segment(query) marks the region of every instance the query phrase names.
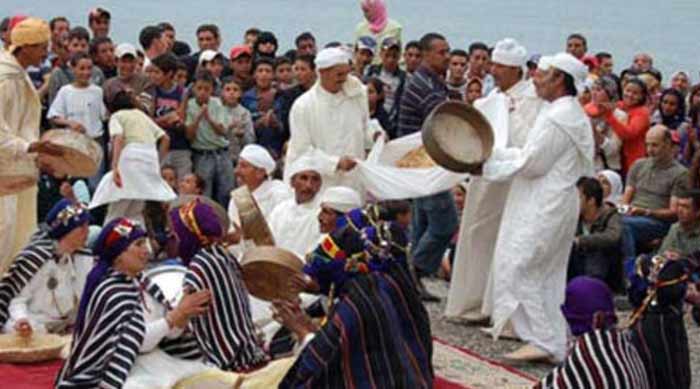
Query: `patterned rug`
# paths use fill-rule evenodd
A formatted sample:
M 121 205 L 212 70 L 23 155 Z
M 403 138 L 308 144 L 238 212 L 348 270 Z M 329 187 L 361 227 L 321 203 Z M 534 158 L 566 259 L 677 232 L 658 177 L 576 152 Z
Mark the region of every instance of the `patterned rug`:
M 530 389 L 536 381 L 535 378 L 518 370 L 481 356 L 469 350 L 451 345 L 437 338 L 433 339 L 434 350 L 433 361 L 436 376 L 435 389 L 442 389 Z

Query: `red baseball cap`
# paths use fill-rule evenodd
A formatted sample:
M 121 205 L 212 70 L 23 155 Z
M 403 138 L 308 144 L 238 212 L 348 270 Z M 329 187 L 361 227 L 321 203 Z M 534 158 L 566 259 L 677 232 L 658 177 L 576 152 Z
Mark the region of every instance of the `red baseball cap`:
M 247 55 L 252 57 L 252 49 L 247 45 L 237 45 L 239 46 L 234 46 L 230 51 L 230 60 L 234 60 L 243 55 Z

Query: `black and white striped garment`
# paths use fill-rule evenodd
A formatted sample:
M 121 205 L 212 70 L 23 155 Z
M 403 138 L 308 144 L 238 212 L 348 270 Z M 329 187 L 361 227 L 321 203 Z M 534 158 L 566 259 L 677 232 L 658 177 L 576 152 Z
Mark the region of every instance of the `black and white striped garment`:
M 96 388 L 119 389 L 124 385 L 144 339 L 146 329 L 141 298 L 141 291 L 138 279 L 129 278 L 124 274 L 113 271 L 97 286 L 89 301 L 83 322 L 74 332 L 70 355 L 64 363 L 55 383 L 56 389 L 81 388 Z
M 9 307 L 11 302 L 24 288 L 47 262 L 51 260 L 56 260 L 55 250 L 57 242 L 49 237 L 45 231 L 40 231 L 31 237 L 30 243 L 18 254 L 8 271 L 0 281 L 0 328 L 3 327 L 9 318 Z M 74 255 L 85 255 L 92 256 L 91 250 L 86 249 L 82 249 L 77 251 Z
M 557 367 L 536 386 L 545 389 L 589 389 L 605 388 L 614 389 L 651 389 L 642 359 L 626 334 L 613 329 L 591 331 L 578 338 L 574 346 L 563 363 Z
M 198 360 L 203 357 L 196 339 L 188 327 L 181 336 L 172 339 L 165 337 L 159 344 L 159 348 L 171 356 L 182 359 L 193 360 Z M 142 282 L 147 293 L 162 305 L 166 307 L 169 312 L 172 308 L 159 286 L 148 277 L 142 277 Z
M 266 360 L 267 356 L 259 344 L 252 319 L 248 292 L 243 282 L 240 267 L 236 259 L 219 244 L 200 249 L 189 264 L 187 274 L 184 281 L 185 288 L 195 291 L 209 290 L 213 296 L 207 313 L 193 318 L 190 323 L 202 351 L 207 360 L 223 370 L 232 371 L 245 371 L 260 364 Z

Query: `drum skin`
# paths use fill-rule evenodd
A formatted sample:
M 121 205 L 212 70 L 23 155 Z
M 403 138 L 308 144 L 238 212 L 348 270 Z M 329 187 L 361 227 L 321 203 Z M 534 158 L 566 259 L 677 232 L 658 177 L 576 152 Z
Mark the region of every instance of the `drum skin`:
M 241 262 L 244 281 L 249 292 L 254 296 L 266 301 L 281 300 L 291 300 L 296 298 L 298 294 L 290 289 L 288 285 L 291 278 L 296 275 L 301 274 L 303 267 L 303 262 L 294 254 L 286 250 L 280 248 L 269 246 L 259 246 L 247 250 Z
M 55 173 L 73 177 L 91 177 L 96 174 L 103 158 L 103 151 L 100 145 L 92 139 L 86 135 L 72 130 L 58 129 L 46 131 L 41 140 L 48 141 L 62 149 L 64 155 L 58 156 L 54 156 L 43 154 L 39 157 L 42 163 L 51 167 Z
M 253 240 L 257 246 L 274 246 L 275 242 L 270 229 L 252 194 L 246 186 L 242 186 L 231 192 L 231 196 L 234 201 L 239 213 L 243 238 L 247 240 Z

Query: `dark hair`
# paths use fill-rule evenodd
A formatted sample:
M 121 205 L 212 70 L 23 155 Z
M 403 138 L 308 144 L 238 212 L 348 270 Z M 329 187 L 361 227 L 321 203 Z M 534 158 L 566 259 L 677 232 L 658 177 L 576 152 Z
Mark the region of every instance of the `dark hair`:
M 574 79 L 571 75 L 558 69 L 556 69 L 558 73 L 559 73 L 563 76 L 566 95 L 575 97 L 579 94 L 578 93 Z
M 581 40 L 583 43 L 584 47 L 587 47 L 587 40 L 582 34 L 578 33 L 572 33 L 574 34 L 570 34 L 567 38 L 567 42 L 573 39 Z
M 264 65 L 268 65 L 273 68 L 274 71 L 275 67 L 275 64 L 273 60 L 267 57 L 259 57 L 255 62 L 252 69 L 252 72 L 255 73 L 255 72 L 259 66 Z
M 100 45 L 107 43 L 112 44 L 112 40 L 108 37 L 98 37 L 93 39 L 90 43 L 89 53 L 93 56 L 97 54 Z
M 409 49 L 414 48 L 420 50 L 421 50 L 421 46 L 419 42 L 415 40 L 411 40 L 413 41 L 409 41 L 405 46 L 404 51 L 406 51 Z
M 186 63 L 180 60 L 179 59 L 176 63 L 176 71 L 183 70 L 188 71 L 189 73 L 189 69 Z
M 469 54 L 465 51 L 461 49 L 455 49 L 450 52 L 450 57 L 457 56 L 466 58 L 468 61 L 469 57 Z
M 194 172 L 191 173 L 194 177 L 195 179 L 195 185 L 197 189 L 204 190 L 206 183 L 203 177 L 198 174 Z
M 596 58 L 599 62 L 603 60 L 604 59 L 611 59 L 613 58 L 611 54 L 607 52 L 600 52 L 595 55 Z
M 664 90 L 661 94 L 659 98 L 658 105 L 659 112 L 661 113 L 664 123 L 670 125 L 678 125 L 678 123 L 669 123 L 666 118 L 661 109 L 661 105 L 663 100 L 666 96 L 671 95 L 675 97 L 677 101 L 677 107 L 673 119 L 678 122 L 681 122 L 685 120 L 686 108 L 685 100 L 682 94 L 674 88 L 669 88 Z
M 283 54 L 283 57 L 285 57 L 289 59 L 290 61 L 294 62 L 297 56 L 297 50 L 293 49 L 290 49 Z
M 162 35 L 162 31 L 159 27 L 155 26 L 145 26 L 141 31 L 139 35 L 139 42 L 144 50 L 148 50 L 151 46 L 155 40 L 160 39 Z
M 309 66 L 312 71 L 316 69 L 315 60 L 315 56 L 307 54 L 305 55 L 300 55 L 295 58 L 295 62 L 300 61 L 304 62 Z
M 124 90 L 119 90 L 115 95 L 110 103 L 109 109 L 111 113 L 115 113 L 121 110 L 127 109 L 131 109 L 136 108 L 131 94 Z
M 381 220 L 388 221 L 396 221 L 398 215 L 407 213 L 411 211 L 411 205 L 409 201 L 403 200 L 387 200 L 379 203 L 380 212 L 379 217 Z
M 642 101 L 636 106 L 640 106 L 646 104 L 649 97 L 648 96 L 648 90 L 646 84 L 640 79 L 636 77 L 632 78 L 630 78 L 627 82 L 627 84 L 633 83 L 634 84 L 641 88 L 642 94 Z
M 489 48 L 488 47 L 485 43 L 481 42 L 474 42 L 469 46 L 468 50 L 470 57 L 476 51 L 481 50 L 486 51 L 487 53 L 489 52 Z
M 177 72 L 177 65 L 178 61 L 176 57 L 171 53 L 166 53 L 160 55 L 156 57 L 151 61 L 152 65 L 153 65 L 159 69 L 164 73 Z
M 53 31 L 57 23 L 62 22 L 69 23 L 68 19 L 66 17 L 62 16 L 58 16 L 51 19 L 49 23 L 50 29 L 51 30 Z
M 325 48 L 332 48 L 337 47 L 341 47 L 344 45 L 339 41 L 330 41 L 332 42 L 328 42 L 324 47 Z
M 88 31 L 84 27 L 78 26 L 71 29 L 68 34 L 68 40 L 69 42 L 76 39 L 79 40 L 83 40 L 89 42 L 90 38 L 90 35 Z
M 71 66 L 76 66 L 79 61 L 85 59 L 92 61 L 92 60 L 91 56 L 86 53 L 82 52 L 79 52 L 74 54 L 70 57 L 69 62 Z
M 696 210 L 700 209 L 700 189 L 694 188 L 696 189 L 688 189 L 684 190 L 679 193 L 678 198 L 682 199 L 686 199 L 688 198 L 692 200 L 692 206 L 694 210 Z
M 315 44 L 316 40 L 312 33 L 307 31 L 302 33 L 296 37 L 295 42 L 295 46 L 299 46 L 302 41 L 310 40 L 314 42 Z
M 274 70 L 275 70 L 280 66 L 285 64 L 292 65 L 292 61 L 288 57 L 284 56 L 279 57 L 275 58 L 274 63 Z
M 228 76 L 224 78 L 223 77 L 221 84 L 223 86 L 230 84 L 235 84 L 238 88 L 242 90 L 242 88 L 240 84 L 236 80 L 233 76 Z
M 256 35 L 256 36 L 260 34 L 261 30 L 255 27 L 251 27 L 245 31 L 244 35 Z
M 215 79 L 213 75 L 207 69 L 201 68 L 196 72 L 194 79 L 194 82 L 206 82 L 211 84 L 212 86 L 215 85 Z
M 278 42 L 276 36 L 272 32 L 268 31 L 261 31 L 258 35 L 256 40 L 254 44 L 254 52 L 258 55 L 262 55 L 259 51 L 259 45 L 266 43 L 271 43 L 276 47 L 269 56 L 275 57 L 274 56 L 279 47 Z M 269 54 L 264 54 L 267 56 Z
M 365 80 L 365 84 L 368 85 L 372 85 L 379 95 L 384 93 L 384 82 L 380 79 L 377 77 L 370 77 Z M 384 103 L 385 98 L 384 97 L 380 97 L 377 102 L 377 106 L 382 106 Z
M 203 24 L 198 27 L 196 31 L 196 33 L 197 37 L 200 33 L 205 32 L 209 32 L 213 34 L 215 38 L 219 39 L 220 35 L 220 32 L 218 26 L 214 24 Z
M 172 51 L 174 55 L 181 57 L 189 55 L 191 53 L 191 49 L 189 45 L 185 42 L 177 40 L 173 43 Z
M 156 26 L 162 30 L 160 31 L 171 31 L 175 32 L 175 28 L 174 27 L 171 23 L 167 22 L 162 22 L 160 23 Z
M 582 177 L 577 181 L 576 185 L 581 191 L 586 199 L 594 198 L 595 202 L 598 207 L 602 206 L 603 202 L 603 190 L 602 186 L 598 180 L 594 178 L 588 177 Z
M 445 37 L 443 35 L 436 33 L 427 33 L 429 34 L 425 34 L 420 40 L 420 43 L 421 51 L 429 51 L 433 48 L 432 47 L 434 41 L 439 40 L 446 41 Z
M 700 117 L 700 105 L 695 104 L 697 105 L 692 105 L 689 111 L 688 116 L 689 119 L 691 124 L 692 129 L 688 129 L 690 130 L 688 131 L 697 129 L 700 125 L 700 120 L 697 119 Z
M 163 164 L 160 169 L 161 172 L 165 170 L 171 170 L 175 171 L 175 172 L 177 176 L 177 171 L 175 167 L 173 165 L 167 164 Z

